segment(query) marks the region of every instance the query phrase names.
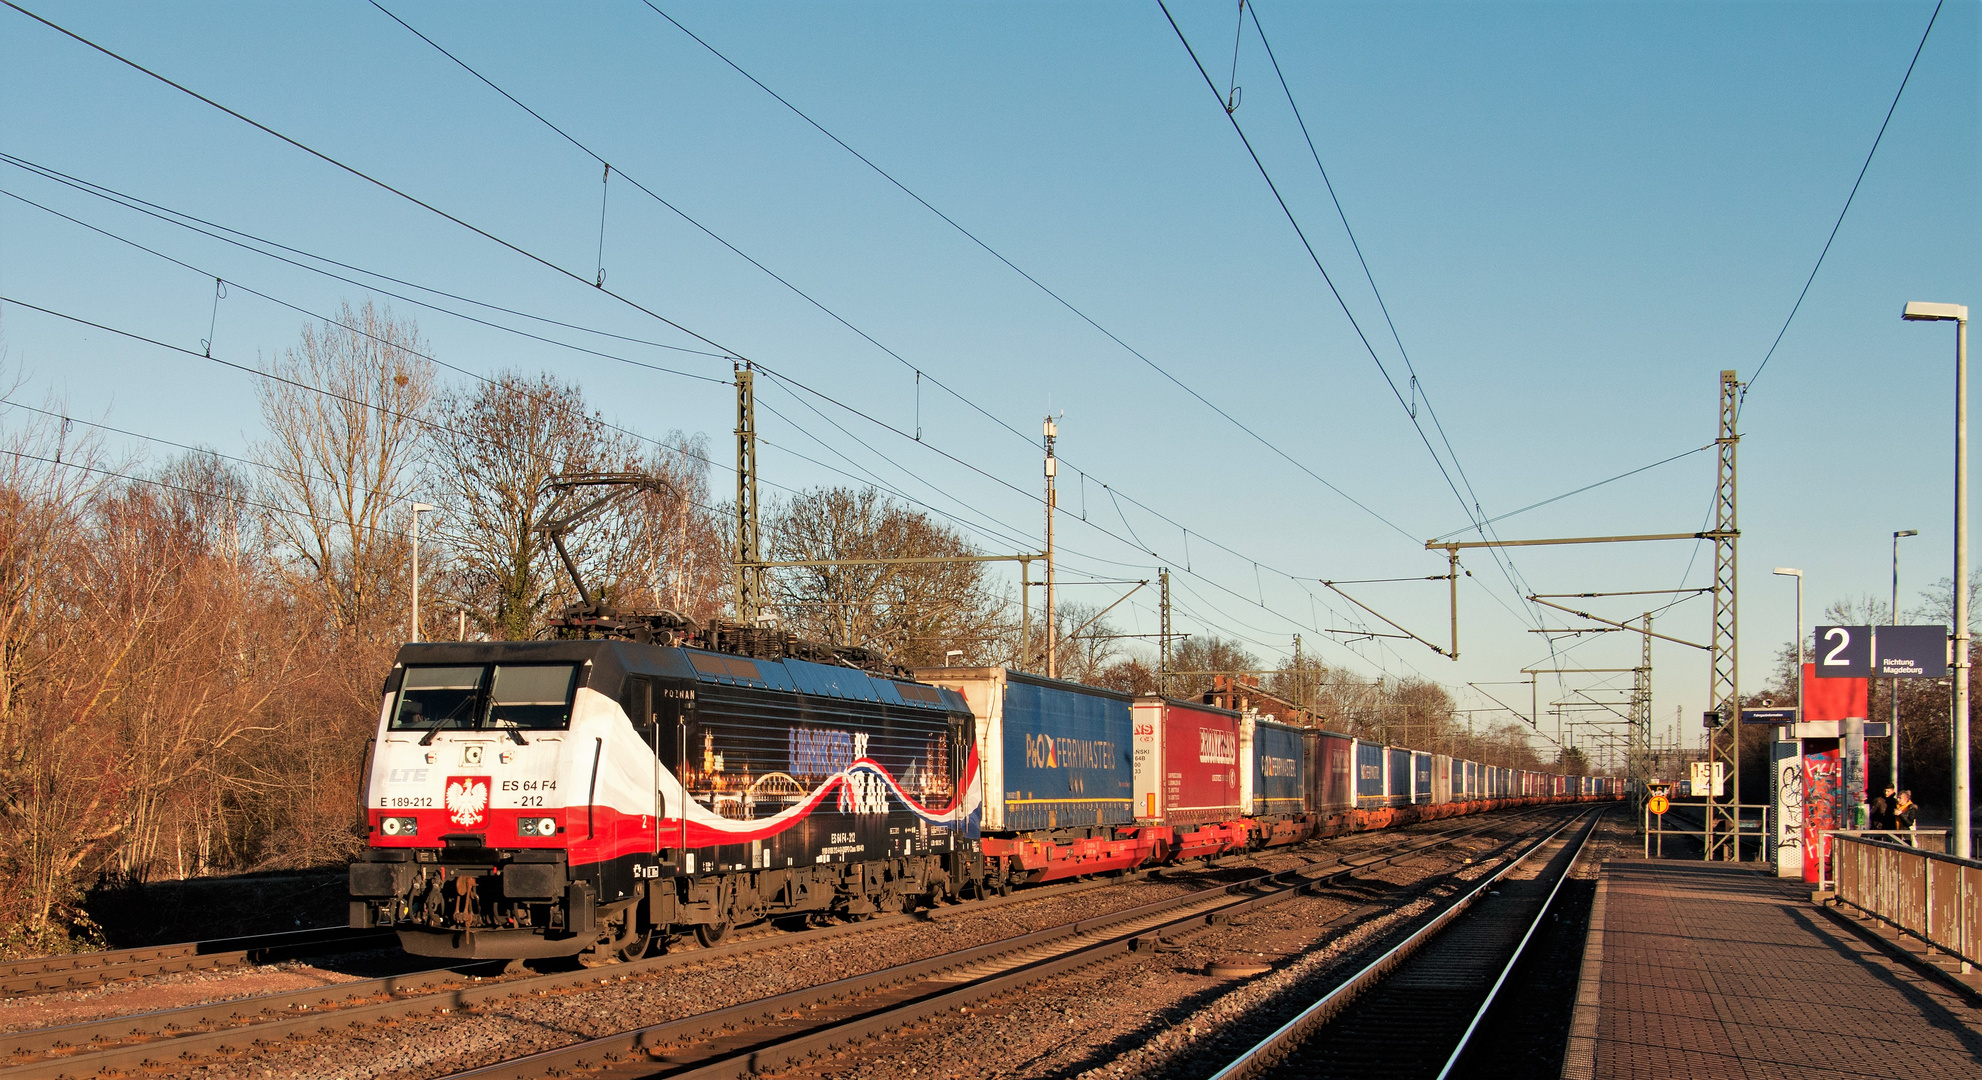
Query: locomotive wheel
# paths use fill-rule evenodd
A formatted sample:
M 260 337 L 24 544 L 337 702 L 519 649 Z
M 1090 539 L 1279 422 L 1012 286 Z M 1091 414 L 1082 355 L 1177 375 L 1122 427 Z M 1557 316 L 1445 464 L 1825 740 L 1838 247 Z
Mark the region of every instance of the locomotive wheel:
M 726 939 L 732 928 L 730 923 L 696 925 L 695 934 L 698 941 L 703 947 L 711 947 Z

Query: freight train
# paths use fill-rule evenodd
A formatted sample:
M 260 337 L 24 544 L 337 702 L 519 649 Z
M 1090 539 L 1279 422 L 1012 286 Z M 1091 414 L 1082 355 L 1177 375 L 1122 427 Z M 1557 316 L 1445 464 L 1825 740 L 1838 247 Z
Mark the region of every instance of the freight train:
M 394 928 L 407 952 L 454 959 L 574 957 L 587 964 L 638 955 L 671 936 L 692 932 L 706 945 L 753 921 L 865 917 L 1046 882 L 1223 855 L 1503 806 L 1616 798 L 1617 780 L 1498 768 L 1284 723 L 1258 712 L 1123 693 L 996 668 L 863 669 L 823 652 L 759 647 L 756 655 L 683 646 L 665 635 L 657 642 L 605 639 L 405 644 L 387 680 L 364 792 L 368 847 L 349 869 L 351 925 Z

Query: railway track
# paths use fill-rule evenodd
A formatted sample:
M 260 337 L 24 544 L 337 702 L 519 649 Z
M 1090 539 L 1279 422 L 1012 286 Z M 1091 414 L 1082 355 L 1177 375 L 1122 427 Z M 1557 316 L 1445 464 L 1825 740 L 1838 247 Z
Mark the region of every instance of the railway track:
M 391 931 L 327 928 L 22 960 L 0 963 L 0 995 L 8 997 L 82 989 L 123 979 L 257 963 L 387 944 L 392 938 Z
M 1437 915 L 1215 1073 L 1210 1080 L 1277 1080 L 1295 1077 L 1367 1076 L 1448 1078 L 1468 1075 L 1475 1039 L 1512 984 L 1526 946 L 1549 917 L 1560 888 L 1602 816 L 1602 810 L 1578 822 L 1566 822 L 1448 904 Z M 1573 828 L 1575 833 L 1558 846 L 1552 842 Z
M 510 1080 L 579 1074 L 597 1077 L 667 1077 L 673 1080 L 733 1078 L 784 1067 L 922 1019 L 1008 993 L 1053 976 L 1126 953 L 1167 946 L 1166 937 L 1242 918 L 1249 909 L 1283 901 L 1364 869 L 1413 857 L 1508 824 L 1503 821 L 1410 840 L 1394 847 L 1287 870 L 878 971 L 659 1024 L 649 1025 L 453 1075 L 449 1080 Z
M 711 948 L 697 948 L 595 969 L 520 977 L 500 977 L 498 964 L 418 972 L 11 1033 L 0 1037 L 0 1080 L 49 1080 L 130 1069 L 273 1043 L 288 1036 L 309 1035 L 408 1016 L 465 1011 L 518 995 L 564 991 L 650 975 L 673 967 L 924 920 L 938 920 L 1120 884 L 1136 875 L 1076 882 L 932 911 L 920 916 L 898 915 L 793 933 L 766 928 Z M 1315 860 L 1294 873 L 1308 883 L 1399 860 L 1500 828 L 1529 814 L 1485 822 L 1477 820 L 1428 835 L 1400 836 L 1396 843 Z M 1219 897 L 1258 887 L 1274 875 L 1259 875 L 1247 881 L 1207 889 L 1165 904 Z M 1096 927 L 1071 923 L 1077 935 Z M 1119 918 L 1110 916 L 1087 923 L 1099 925 Z

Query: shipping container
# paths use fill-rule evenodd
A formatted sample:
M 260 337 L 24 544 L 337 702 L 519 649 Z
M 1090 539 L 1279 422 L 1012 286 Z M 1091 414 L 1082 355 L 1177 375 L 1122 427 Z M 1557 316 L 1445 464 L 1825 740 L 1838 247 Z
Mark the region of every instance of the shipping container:
M 1411 752 L 1408 748 L 1386 746 L 1384 750 L 1386 761 L 1385 806 L 1407 806 L 1411 800 L 1412 781 Z
M 1387 805 L 1385 771 L 1386 760 L 1383 745 L 1359 740 L 1355 742 L 1356 765 L 1356 806 L 1362 809 L 1373 809 Z
M 1356 804 L 1355 757 L 1355 740 L 1348 736 L 1326 732 L 1314 732 L 1316 747 L 1310 777 L 1312 796 L 1311 809 L 1320 813 L 1336 813 L 1353 808 Z
M 1134 737 L 1135 813 L 1138 821 L 1180 827 L 1234 820 L 1243 814 L 1241 799 L 1243 788 L 1239 757 L 1239 714 L 1227 710 L 1152 696 L 1139 697 L 1133 704 Z
M 1246 786 L 1241 798 L 1248 814 L 1258 817 L 1297 816 L 1306 810 L 1306 786 L 1302 768 L 1303 760 L 1302 729 L 1259 717 L 1256 712 L 1249 711 L 1241 717 L 1241 764 Z
M 999 668 L 937 668 L 917 670 L 917 679 L 961 692 L 975 716 L 983 800 L 983 832 L 990 834 L 1129 824 L 1134 818 L 1133 730 L 1130 695 Z
M 1411 755 L 1412 783 L 1410 803 L 1415 804 L 1430 804 L 1433 793 L 1433 755 L 1427 752 L 1413 751 Z
M 1454 801 L 1454 770 L 1455 760 L 1446 755 L 1434 755 L 1432 769 L 1432 789 L 1431 802 L 1436 805 L 1443 805 Z

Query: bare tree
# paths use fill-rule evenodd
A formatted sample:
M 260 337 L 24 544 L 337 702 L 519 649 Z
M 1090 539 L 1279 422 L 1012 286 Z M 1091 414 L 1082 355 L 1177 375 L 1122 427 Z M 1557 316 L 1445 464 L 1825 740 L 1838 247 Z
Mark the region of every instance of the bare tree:
M 1168 676 L 1167 690 L 1172 697 L 1184 699 L 1197 697 L 1212 686 L 1213 673 L 1248 673 L 1258 671 L 1261 665 L 1258 658 L 1238 644 L 1210 634 L 1192 636 L 1171 648 L 1170 671 L 1191 673 Z
M 800 635 L 829 643 L 876 647 L 909 666 L 942 665 L 949 650 L 962 650 L 966 662 L 980 663 L 1004 659 L 1008 638 L 1008 600 L 994 587 L 980 562 L 828 566 L 782 569 L 772 574 L 772 592 L 785 626 Z M 962 556 L 975 553 L 961 536 L 918 512 L 899 506 L 872 489 L 831 488 L 808 493 L 779 505 L 766 525 L 772 561 L 799 561 Z
M 440 393 L 437 410 L 449 423 L 435 429 L 429 484 L 439 508 L 434 534 L 456 563 L 447 592 L 483 632 L 501 639 L 528 639 L 539 631 L 546 611 L 570 594 L 545 536 L 540 531 L 548 504 L 543 485 L 562 471 L 622 471 L 638 466 L 638 457 L 626 439 L 614 439 L 601 418 L 587 409 L 579 388 L 545 373 L 534 378 L 507 371 L 488 382 Z M 590 562 L 603 537 L 592 530 L 568 543 L 577 558 Z
M 375 308 L 368 300 L 360 309 L 344 303 L 336 319 L 303 329 L 299 344 L 270 365 L 258 391 L 267 438 L 255 448 L 255 458 L 264 468 L 264 501 L 278 508 L 263 525 L 276 547 L 292 562 L 299 592 L 317 598 L 329 629 L 363 639 L 390 636 L 399 617 L 410 488 L 417 475 L 435 378 L 416 324 Z

